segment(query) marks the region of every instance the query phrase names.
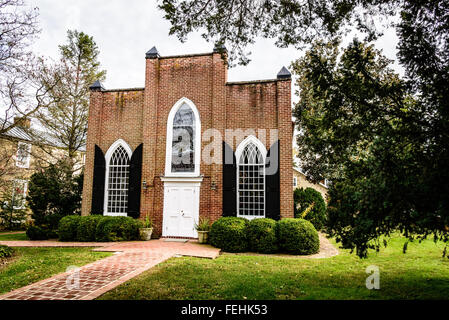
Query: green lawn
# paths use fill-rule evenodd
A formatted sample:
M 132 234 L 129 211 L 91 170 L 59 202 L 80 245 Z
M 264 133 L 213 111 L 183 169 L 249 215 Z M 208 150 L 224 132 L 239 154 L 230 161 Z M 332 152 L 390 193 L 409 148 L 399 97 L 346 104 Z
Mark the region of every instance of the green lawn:
M 10 262 L 3 266 L 0 266 L 0 294 L 8 292 L 13 290 L 66 271 L 66 268 L 70 266 L 81 266 L 110 255 L 111 253 L 93 252 L 91 248 L 15 248 L 16 253 Z
M 422 243 L 410 243 L 406 254 L 401 253 L 405 239 L 393 238 L 387 248 L 382 249 L 380 253 L 371 253 L 368 259 L 361 259 L 345 250 L 340 250 L 340 255 L 332 258 L 324 259 L 310 259 L 255 256 L 242 256 L 225 254 L 214 260 L 191 258 L 173 258 L 103 295 L 100 299 L 149 299 L 296 299 L 449 299 L 449 259 L 441 257 L 444 244 L 436 244 L 429 240 Z M 365 271 L 370 264 L 380 267 L 380 290 L 368 290 L 365 286 L 365 281 L 368 275 Z
M 0 234 L 0 241 L 16 241 L 29 240 L 25 232 L 23 233 L 6 233 Z

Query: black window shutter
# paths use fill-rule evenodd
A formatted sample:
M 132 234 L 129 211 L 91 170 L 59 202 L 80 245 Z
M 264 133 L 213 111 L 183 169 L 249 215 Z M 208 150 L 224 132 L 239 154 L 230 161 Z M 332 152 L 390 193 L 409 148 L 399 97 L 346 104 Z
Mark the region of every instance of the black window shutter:
M 236 166 L 236 160 L 235 155 L 232 148 L 225 142 L 223 142 L 223 207 L 223 216 L 226 217 L 233 216 L 237 216 L 237 209 L 236 186 L 236 173 L 237 175 Z
M 141 187 L 142 169 L 143 143 L 136 148 L 131 158 L 130 165 L 129 180 L 128 203 L 128 216 L 135 218 L 139 218 L 140 216 Z
M 280 220 L 280 172 L 279 168 L 280 160 L 280 155 L 279 140 L 273 144 L 267 154 L 266 165 L 265 189 L 266 213 L 266 217 L 276 220 Z
M 105 183 L 105 177 L 106 165 L 104 153 L 102 152 L 101 148 L 96 145 L 95 146 L 94 167 L 93 180 L 92 197 L 91 214 L 98 215 L 103 215 L 104 205 Z

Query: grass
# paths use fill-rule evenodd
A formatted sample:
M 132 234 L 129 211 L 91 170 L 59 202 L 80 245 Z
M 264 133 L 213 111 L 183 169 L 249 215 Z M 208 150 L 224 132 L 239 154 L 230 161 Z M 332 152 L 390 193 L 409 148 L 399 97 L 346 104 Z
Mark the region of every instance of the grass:
M 310 259 L 257 256 L 246 256 L 225 254 L 214 260 L 191 258 L 173 258 L 99 297 L 104 300 L 129 299 L 146 300 L 169 299 L 266 299 L 270 300 L 275 299 L 449 299 L 449 259 L 442 257 L 443 244 L 428 240 L 421 243 L 410 243 L 406 254 L 401 253 L 405 239 L 397 237 L 390 240 L 389 245 L 378 253 L 371 253 L 367 259 L 361 259 L 345 250 L 340 250 L 340 255 L 326 259 Z M 368 290 L 364 284 L 368 275 L 365 271 L 370 264 L 380 267 L 380 290 Z
M 0 241 L 22 241 L 29 240 L 25 232 L 21 233 L 6 233 L 0 234 Z
M 93 248 L 15 248 L 15 254 L 7 264 L 0 267 L 0 294 L 5 293 L 44 279 L 65 271 L 70 266 L 81 266 L 110 255 L 110 253 L 94 252 L 90 250 Z

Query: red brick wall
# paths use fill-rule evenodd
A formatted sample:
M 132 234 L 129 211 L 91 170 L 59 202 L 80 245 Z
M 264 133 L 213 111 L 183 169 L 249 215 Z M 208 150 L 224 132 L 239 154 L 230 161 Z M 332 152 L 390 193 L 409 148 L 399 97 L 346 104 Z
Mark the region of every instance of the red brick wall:
M 85 176 L 83 196 L 83 215 L 90 214 L 94 153 L 95 144 L 99 145 L 105 153 L 113 142 L 120 138 L 126 141 L 133 150 L 143 142 L 143 157 L 142 180 L 147 182 L 148 188 L 142 191 L 141 216 L 150 215 L 155 223 L 155 234 L 160 235 L 162 231 L 163 201 L 163 183 L 161 179 L 165 172 L 166 128 L 169 113 L 174 104 L 185 96 L 196 105 L 200 115 L 202 131 L 213 128 L 219 131 L 225 140 L 225 129 L 268 129 L 266 140 L 259 138 L 267 148 L 271 147 L 269 129 L 280 129 L 279 136 L 281 143 L 281 217 L 293 217 L 292 178 L 292 166 L 291 105 L 290 80 L 271 81 L 248 84 L 235 84 L 227 83 L 227 68 L 220 54 L 210 54 L 160 58 L 146 60 L 146 73 L 145 90 L 91 92 Z M 207 165 L 201 162 L 201 174 L 205 176 L 201 186 L 200 203 L 200 216 L 206 216 L 214 221 L 221 217 L 222 205 L 222 169 L 220 164 Z M 235 139 L 235 143 L 227 142 L 235 148 L 246 137 L 242 136 Z M 211 190 L 212 181 L 217 185 L 217 190 Z M 202 141 L 202 150 L 210 141 Z
M 133 90 L 131 91 L 102 92 L 98 91 L 91 92 L 86 149 L 86 153 L 85 174 L 83 192 L 82 215 L 89 215 L 91 210 L 92 190 L 93 175 L 94 151 L 95 144 L 99 146 L 105 154 L 109 148 L 116 140 L 121 139 L 127 142 L 133 151 L 142 141 L 142 115 L 144 90 Z

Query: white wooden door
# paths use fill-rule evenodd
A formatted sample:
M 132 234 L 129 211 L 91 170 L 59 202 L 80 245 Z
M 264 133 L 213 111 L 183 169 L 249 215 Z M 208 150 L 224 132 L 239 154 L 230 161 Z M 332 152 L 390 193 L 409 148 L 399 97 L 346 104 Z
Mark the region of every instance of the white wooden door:
M 195 229 L 195 224 L 198 220 L 199 212 L 199 188 L 187 184 L 171 185 L 165 185 L 164 200 L 163 236 L 170 237 L 178 237 L 195 238 L 197 237 L 197 233 Z

